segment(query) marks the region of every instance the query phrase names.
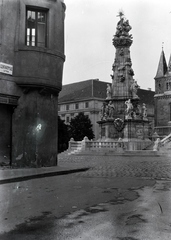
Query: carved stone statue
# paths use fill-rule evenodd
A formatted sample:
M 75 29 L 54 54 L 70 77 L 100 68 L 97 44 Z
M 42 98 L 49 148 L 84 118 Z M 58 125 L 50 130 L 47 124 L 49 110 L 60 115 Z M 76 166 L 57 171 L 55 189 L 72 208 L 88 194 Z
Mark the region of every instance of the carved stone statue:
M 130 99 L 126 101 L 125 100 L 126 107 L 127 105 L 126 114 L 126 119 L 132 119 L 132 115 L 131 117 L 133 110 L 133 106 Z
M 138 98 L 137 93 L 137 89 L 138 91 L 139 85 L 138 86 L 137 81 L 133 80 L 133 82 L 131 86 L 130 85 L 130 90 L 132 94 L 133 99 L 134 98 Z
M 102 105 L 101 107 L 100 116 L 101 121 L 103 119 L 104 111 L 104 105 Z
M 126 37 L 130 35 L 128 34 L 131 29 L 131 26 L 129 25 L 129 21 L 124 19 L 123 14 L 121 17 L 120 15 L 120 20 L 117 25 L 116 32 L 115 36 L 119 37 L 122 36 L 126 36 Z
M 147 120 L 147 110 L 146 105 L 147 104 L 143 103 L 142 108 L 142 115 L 144 120 Z
M 111 99 L 112 92 L 111 85 L 109 84 L 107 84 L 106 93 L 107 95 L 106 99 Z
M 105 112 L 105 120 L 108 119 L 109 115 L 109 107 L 106 103 Z
M 112 101 L 109 101 L 108 106 L 109 113 L 108 117 L 110 118 L 114 118 L 114 115 L 115 109 L 114 105 Z
M 140 105 L 138 103 L 136 110 L 136 114 L 138 119 L 141 119 L 142 117 L 142 110 Z
M 153 151 L 158 151 L 160 146 L 160 138 L 157 138 L 155 142 L 154 141 Z
M 102 107 L 101 108 L 100 116 L 101 120 L 104 120 L 106 118 L 105 113 L 106 103 L 103 103 Z

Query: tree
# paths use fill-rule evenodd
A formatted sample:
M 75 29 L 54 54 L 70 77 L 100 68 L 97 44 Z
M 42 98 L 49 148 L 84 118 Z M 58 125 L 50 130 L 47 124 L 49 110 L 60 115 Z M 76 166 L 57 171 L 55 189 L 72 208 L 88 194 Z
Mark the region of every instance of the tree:
M 69 129 L 70 127 L 69 133 L 70 131 L 70 138 L 72 137 L 75 141 L 79 141 L 83 140 L 84 137 L 87 136 L 89 140 L 93 139 L 94 137 L 94 133 L 93 133 L 91 121 L 88 116 L 84 115 L 84 113 L 80 112 L 76 117 L 71 119 Z
M 68 127 L 60 117 L 58 115 L 58 151 L 59 153 L 64 151 L 68 148 L 69 136 L 69 131 Z

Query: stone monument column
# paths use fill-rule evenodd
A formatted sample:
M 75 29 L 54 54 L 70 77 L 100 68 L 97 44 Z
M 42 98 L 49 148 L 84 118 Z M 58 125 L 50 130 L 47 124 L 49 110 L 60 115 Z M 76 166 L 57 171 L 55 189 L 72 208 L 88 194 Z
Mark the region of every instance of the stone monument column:
M 106 97 L 101 113 L 101 121 L 97 122 L 101 125 L 101 128 L 105 128 L 105 141 L 118 141 L 118 139 L 123 139 L 123 141 L 131 142 L 131 149 L 141 149 L 145 146 L 149 144 L 148 133 L 148 126 L 149 124 L 147 116 L 147 109 L 144 103 L 141 107 L 138 100 L 140 100 L 137 94 L 137 91 L 139 87 L 137 83 L 134 78 L 134 72 L 132 68 L 132 63 L 130 53 L 130 48 L 133 42 L 132 37 L 130 33 L 131 27 L 128 20 L 126 20 L 123 13 L 119 11 L 119 21 L 116 27 L 116 32 L 113 38 L 113 44 L 116 49 L 114 62 L 112 66 L 112 84 L 107 85 L 106 93 Z
M 132 64 L 130 54 L 130 47 L 133 41 L 132 40 L 132 35 L 129 34 L 130 29 L 131 31 L 131 26 L 129 25 L 129 21 L 124 19 L 124 16 L 122 12 L 119 13 L 120 20 L 118 23 L 116 28 L 116 32 L 113 39 L 113 44 L 116 49 L 115 58 L 114 62 L 112 66 L 113 73 L 112 78 L 112 96 L 120 99 L 127 98 L 132 98 L 131 86 L 134 82 L 133 75 L 134 77 L 134 72 L 132 68 Z

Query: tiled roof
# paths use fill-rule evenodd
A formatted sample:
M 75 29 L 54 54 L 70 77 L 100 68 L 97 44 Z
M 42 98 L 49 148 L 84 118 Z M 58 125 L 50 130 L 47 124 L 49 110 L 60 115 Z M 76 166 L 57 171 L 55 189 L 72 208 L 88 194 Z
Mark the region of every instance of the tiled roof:
M 83 81 L 75 83 L 64 85 L 63 84 L 62 90 L 59 95 L 59 103 L 65 102 L 78 101 L 76 100 L 95 98 L 105 99 L 106 97 L 106 92 L 107 84 L 112 84 L 108 82 L 104 82 L 97 80 L 99 79 L 91 79 L 89 80 Z M 153 105 L 154 103 L 154 96 L 155 92 L 153 91 L 141 89 L 138 89 L 137 95 L 138 95 L 140 99 L 140 103 L 143 103 Z
M 106 98 L 106 87 L 107 83 L 106 82 L 102 82 L 97 79 L 92 79 L 88 80 L 75 83 L 64 85 L 63 84 L 62 90 L 59 95 L 59 103 L 63 102 L 74 101 L 80 99 L 98 98 L 102 98 L 102 99 Z
M 140 99 L 140 103 L 146 103 L 144 104 L 154 105 L 154 98 L 155 92 L 150 90 L 140 89 L 138 89 L 137 94 Z

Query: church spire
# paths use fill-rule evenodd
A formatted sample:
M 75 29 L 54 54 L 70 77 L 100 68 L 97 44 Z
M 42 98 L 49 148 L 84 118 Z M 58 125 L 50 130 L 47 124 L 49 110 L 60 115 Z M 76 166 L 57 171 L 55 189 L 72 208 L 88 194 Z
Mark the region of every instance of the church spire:
M 168 75 L 171 75 L 171 54 L 170 57 L 168 65 Z
M 164 76 L 166 74 L 167 70 L 167 65 L 164 52 L 163 50 L 163 46 L 162 48 L 162 52 L 161 53 L 159 62 L 156 76 L 155 77 L 155 78 L 159 78 Z

